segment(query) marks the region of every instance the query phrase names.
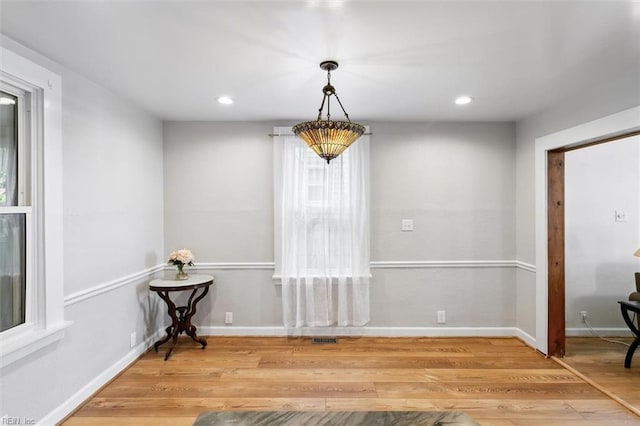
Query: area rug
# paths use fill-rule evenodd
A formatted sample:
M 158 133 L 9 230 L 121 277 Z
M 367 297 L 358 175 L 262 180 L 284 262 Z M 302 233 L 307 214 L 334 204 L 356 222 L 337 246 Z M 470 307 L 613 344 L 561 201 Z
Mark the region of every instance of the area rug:
M 456 425 L 465 426 L 478 425 L 480 424 L 462 412 L 448 411 L 444 412 L 426 411 L 386 411 L 350 412 L 316 412 L 272 411 L 258 411 L 256 412 L 206 412 L 199 415 L 194 424 L 196 426 L 232 425 L 237 426 L 278 426 L 282 425 L 293 426 L 368 426 L 375 425 L 384 426 L 388 425 L 401 426 L 405 425 L 424 426 Z

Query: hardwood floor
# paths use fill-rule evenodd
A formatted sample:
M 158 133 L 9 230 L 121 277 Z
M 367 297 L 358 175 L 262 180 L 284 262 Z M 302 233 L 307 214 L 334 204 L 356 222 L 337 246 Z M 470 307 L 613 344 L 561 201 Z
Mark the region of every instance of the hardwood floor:
M 571 337 L 566 340 L 567 354 L 562 360 L 567 364 L 617 397 L 625 401 L 635 408 L 640 412 L 640 349 L 636 353 L 629 369 L 624 368 L 624 361 L 628 346 L 607 342 L 596 337 Z M 612 339 L 631 343 L 633 338 L 614 338 Z
M 588 425 L 617 424 L 640 425 L 639 418 L 552 360 L 546 359 L 515 338 L 340 338 L 338 344 L 313 345 L 308 338 L 207 337 L 209 344 L 203 352 L 195 342 L 182 339 L 167 362 L 163 360 L 164 352 L 148 352 L 68 418 L 64 425 L 191 425 L 200 412 L 220 410 L 398 410 L 463 411 L 484 425 Z

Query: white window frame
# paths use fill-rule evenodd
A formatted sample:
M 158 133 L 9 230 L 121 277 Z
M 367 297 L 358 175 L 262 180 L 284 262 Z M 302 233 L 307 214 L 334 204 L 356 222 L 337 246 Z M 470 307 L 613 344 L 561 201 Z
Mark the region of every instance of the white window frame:
M 30 169 L 27 192 L 28 206 L 7 209 L 23 210 L 27 215 L 27 301 L 25 323 L 0 333 L 0 369 L 64 337 L 64 331 L 72 323 L 64 320 L 63 253 L 62 130 L 61 126 L 62 108 L 61 98 L 62 90 L 61 76 L 1 46 L 2 68 L 0 72 L 0 80 L 23 91 L 30 98 L 29 128 L 21 131 L 30 137 L 28 158 Z
M 18 105 L 17 112 L 18 118 L 17 122 L 18 150 L 18 201 L 16 206 L 0 207 L 0 213 L 25 215 L 25 237 L 27 265 L 26 274 L 25 321 L 0 333 L 4 339 L 32 331 L 36 308 L 34 295 L 35 279 L 34 254 L 33 249 L 37 243 L 34 231 L 35 227 L 31 195 L 33 191 L 30 186 L 33 179 L 30 172 L 35 169 L 35 164 L 28 159 L 34 159 L 31 155 L 32 130 L 31 125 L 31 91 L 22 88 L 8 83 L 5 79 L 0 79 L 0 90 L 16 96 Z

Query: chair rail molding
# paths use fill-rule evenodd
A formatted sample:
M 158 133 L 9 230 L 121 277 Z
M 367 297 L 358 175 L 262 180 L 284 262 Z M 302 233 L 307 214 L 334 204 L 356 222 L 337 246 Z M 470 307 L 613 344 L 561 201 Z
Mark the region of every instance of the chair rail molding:
M 460 260 L 438 261 L 412 261 L 370 261 L 371 269 L 420 269 L 443 268 L 515 268 L 535 273 L 536 269 L 535 265 L 515 260 Z M 166 264 L 160 264 L 153 267 L 82 290 L 65 296 L 64 301 L 65 308 L 80 302 L 151 277 L 158 272 L 174 270 L 174 266 Z M 197 271 L 204 270 L 275 270 L 275 262 L 201 262 L 189 268 Z M 280 277 L 274 276 L 275 283 L 279 283 Z
M 519 260 L 411 260 L 395 260 L 393 261 L 371 261 L 369 266 L 373 269 L 412 269 L 435 268 L 505 268 L 514 267 L 532 272 L 536 272 L 536 266 Z M 190 268 L 197 270 L 248 270 L 252 269 L 263 270 L 271 270 L 275 268 L 275 262 L 201 262 Z M 167 265 L 164 269 L 171 269 L 173 266 Z
M 452 260 L 430 261 L 416 261 L 371 261 L 371 269 L 413 269 L 436 268 L 516 268 L 523 269 L 528 271 L 535 272 L 535 266 L 527 263 L 516 260 Z
M 66 307 L 91 298 L 102 294 L 139 281 L 139 280 L 151 277 L 154 274 L 164 269 L 166 265 L 162 264 L 144 270 L 91 287 L 87 289 L 72 293 L 64 297 L 64 306 Z
M 201 262 L 203 263 L 198 262 L 190 269 L 203 270 L 273 270 L 275 266 L 274 262 Z M 173 268 L 172 266 L 168 265 L 167 268 Z

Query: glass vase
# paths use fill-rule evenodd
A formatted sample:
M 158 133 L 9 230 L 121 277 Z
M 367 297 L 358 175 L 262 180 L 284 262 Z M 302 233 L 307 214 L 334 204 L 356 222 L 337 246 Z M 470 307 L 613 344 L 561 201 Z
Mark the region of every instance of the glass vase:
M 176 276 L 176 280 L 187 280 L 189 277 L 188 272 L 187 274 L 184 270 L 184 265 L 177 265 L 177 269 L 178 269 Z

